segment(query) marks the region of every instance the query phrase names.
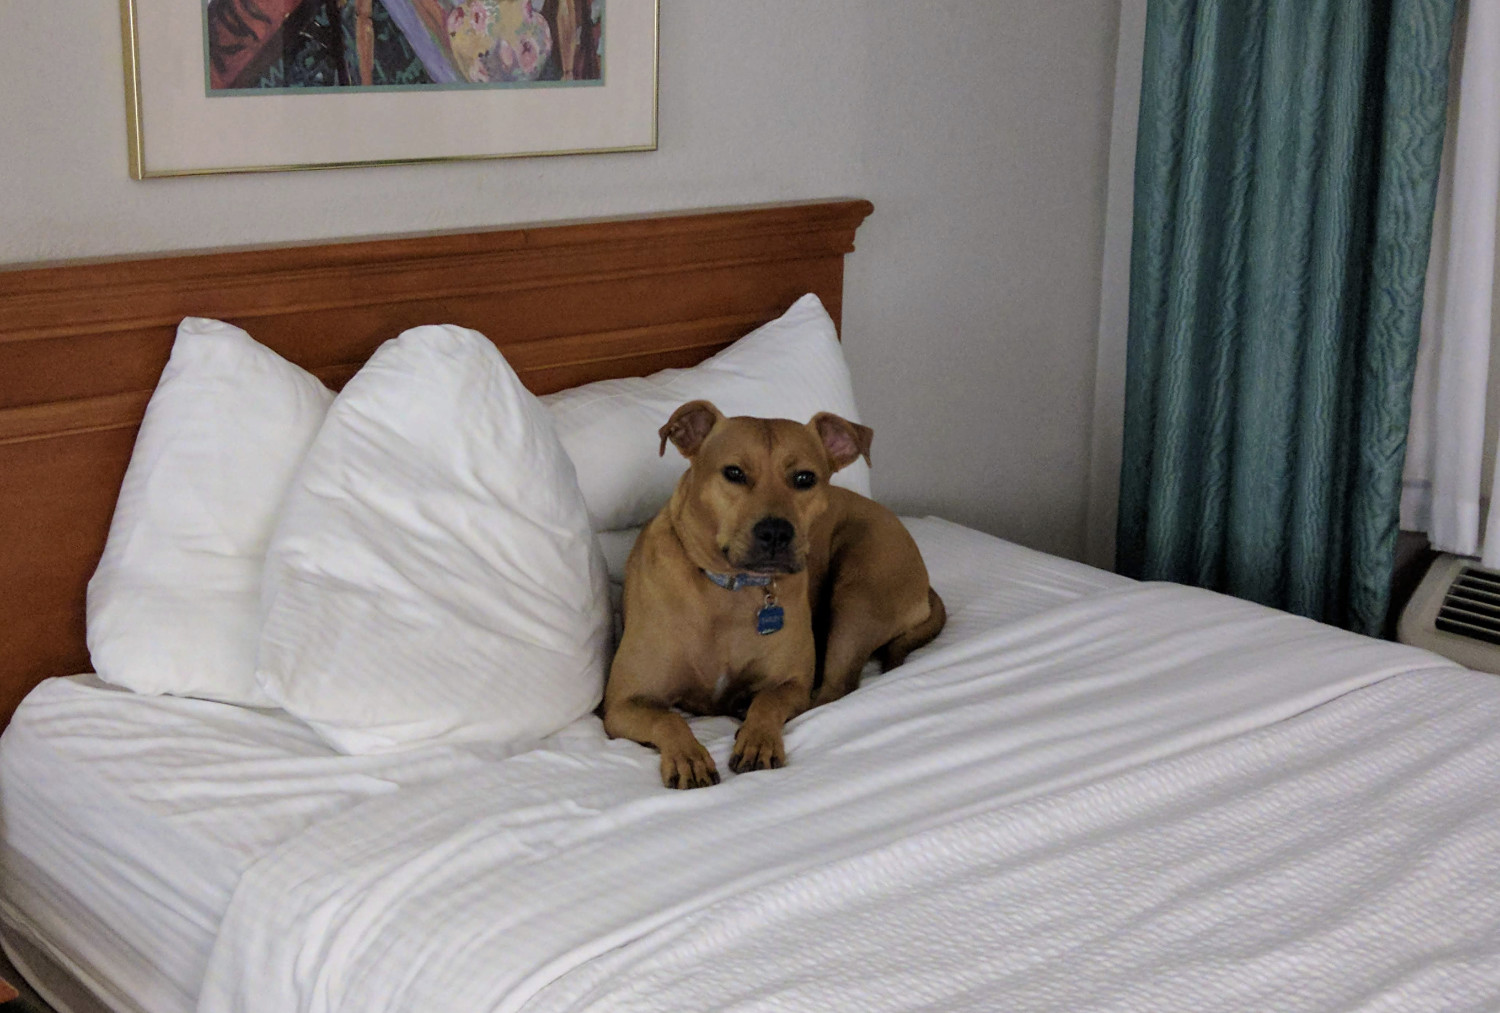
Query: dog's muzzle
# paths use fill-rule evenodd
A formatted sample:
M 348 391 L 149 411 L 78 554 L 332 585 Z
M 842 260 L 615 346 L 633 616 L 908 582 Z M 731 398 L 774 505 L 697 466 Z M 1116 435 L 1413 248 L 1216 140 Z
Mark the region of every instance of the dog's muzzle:
M 741 568 L 759 573 L 796 573 L 803 567 L 795 551 L 796 530 L 791 522 L 783 518 L 771 516 L 757 521 L 750 533 L 750 543 L 746 557 L 735 564 Z

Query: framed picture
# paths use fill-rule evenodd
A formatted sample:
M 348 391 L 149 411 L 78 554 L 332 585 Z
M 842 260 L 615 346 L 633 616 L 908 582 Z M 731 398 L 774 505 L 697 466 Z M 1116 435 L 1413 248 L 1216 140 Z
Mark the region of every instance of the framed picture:
M 196 20 L 179 0 L 121 0 L 130 167 L 133 178 L 593 152 L 653 150 L 657 145 L 657 0 L 199 0 Z

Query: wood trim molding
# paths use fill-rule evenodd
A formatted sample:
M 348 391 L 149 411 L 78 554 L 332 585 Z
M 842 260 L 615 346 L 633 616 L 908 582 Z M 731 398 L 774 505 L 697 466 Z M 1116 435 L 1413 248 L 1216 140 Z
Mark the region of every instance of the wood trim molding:
M 39 439 L 49 439 L 96 431 L 136 426 L 140 422 L 150 395 L 149 390 L 128 393 L 18 407 L 0 411 L 0 445 Z
M 0 303 L 8 323 L 0 331 L 0 343 L 53 338 L 176 323 L 185 315 L 211 315 L 247 319 L 311 311 L 505 293 L 561 285 L 579 286 L 634 277 L 730 269 L 803 257 L 813 259 L 853 252 L 853 232 L 874 207 L 868 201 L 850 200 L 491 230 L 374 239 L 327 244 L 194 252 L 144 259 L 108 259 L 0 269 Z

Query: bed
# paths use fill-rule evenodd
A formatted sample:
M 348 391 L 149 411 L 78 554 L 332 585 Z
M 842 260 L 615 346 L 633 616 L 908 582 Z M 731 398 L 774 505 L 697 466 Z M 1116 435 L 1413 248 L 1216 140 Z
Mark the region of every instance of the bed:
M 648 749 L 607 739 L 589 715 L 534 743 L 444 742 L 365 756 L 340 751 L 282 710 L 126 691 L 90 675 L 83 607 L 142 415 L 184 315 L 230 320 L 337 389 L 383 341 L 407 327 L 447 320 L 483 331 L 535 393 L 699 363 L 811 293 L 839 321 L 844 257 L 870 204 L 847 200 L 492 231 L 39 267 L 0 272 L 0 705 L 10 723 L 0 741 L 0 938 L 13 962 L 60 1011 L 887 1009 L 1488 1009 L 1500 1004 L 1500 683 L 1421 651 L 1370 640 L 1201 590 L 1131 581 L 931 517 L 906 519 L 951 614 L 947 629 L 900 668 L 787 726 L 788 766 L 687 793 L 663 790 Z M 724 770 L 735 723 L 707 717 L 693 728 Z M 631 536 L 613 531 L 602 542 L 616 579 Z

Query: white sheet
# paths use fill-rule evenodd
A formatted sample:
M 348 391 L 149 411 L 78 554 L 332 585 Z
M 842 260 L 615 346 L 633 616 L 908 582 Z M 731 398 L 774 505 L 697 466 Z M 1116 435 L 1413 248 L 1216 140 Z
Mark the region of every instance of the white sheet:
M 284 714 L 176 698 L 136 696 L 84 676 L 43 682 L 23 703 L 0 742 L 0 856 L 0 914 L 7 926 L 90 983 L 117 1009 L 172 1013 L 193 1008 L 220 919 L 245 868 L 312 825 L 378 795 L 451 776 L 466 777 L 510 754 L 508 750 L 447 748 L 381 757 L 344 757 L 328 749 L 304 726 Z M 954 642 L 1102 590 L 1131 585 L 1126 579 L 1004 542 L 945 521 L 907 520 L 948 603 L 950 622 L 941 642 Z M 597 721 L 590 717 L 546 745 L 557 762 L 598 749 Z M 617 536 L 612 568 L 622 571 L 632 534 Z M 704 734 L 722 736 L 730 725 L 722 720 L 698 723 Z
M 980 813 L 725 899 L 650 931 L 563 976 L 527 1006 L 527 1011 L 775 1009 L 889 1011 L 923 1008 L 949 1011 L 1210 1010 L 1492 1010 L 1500 1005 L 1500 919 L 1497 915 L 1495 802 L 1500 784 L 1497 694 L 1478 676 L 1434 672 L 1385 681 L 1263 730 L 1062 793 Z
M 0 911 L 7 925 L 97 990 L 114 1008 L 166 1013 L 193 1008 L 218 923 L 242 871 L 258 857 L 319 819 L 400 787 L 476 768 L 504 754 L 476 749 L 437 748 L 391 757 L 347 757 L 332 752 L 304 725 L 281 713 L 180 698 L 140 696 L 82 676 L 44 682 L 26 698 L 0 741 L 0 801 L 3 805 L 3 860 L 0 864 Z
M 1345 1002 L 1379 1008 L 1465 1008 L 1496 994 L 1499 945 L 1491 912 L 1500 909 L 1500 686 L 1423 652 L 1365 639 L 1217 595 L 1166 585 L 1115 586 L 983 630 L 1005 605 L 965 600 L 958 581 L 939 585 L 957 601 L 954 629 L 899 671 L 788 726 L 788 767 L 681 794 L 660 789 L 655 755 L 579 724 L 570 739 L 478 772 L 373 800 L 309 828 L 248 869 L 224 917 L 200 1011 L 680 1009 L 1320 1008 Z M 723 771 L 735 726 L 719 719 L 696 726 Z M 982 558 L 964 571 L 983 581 Z

